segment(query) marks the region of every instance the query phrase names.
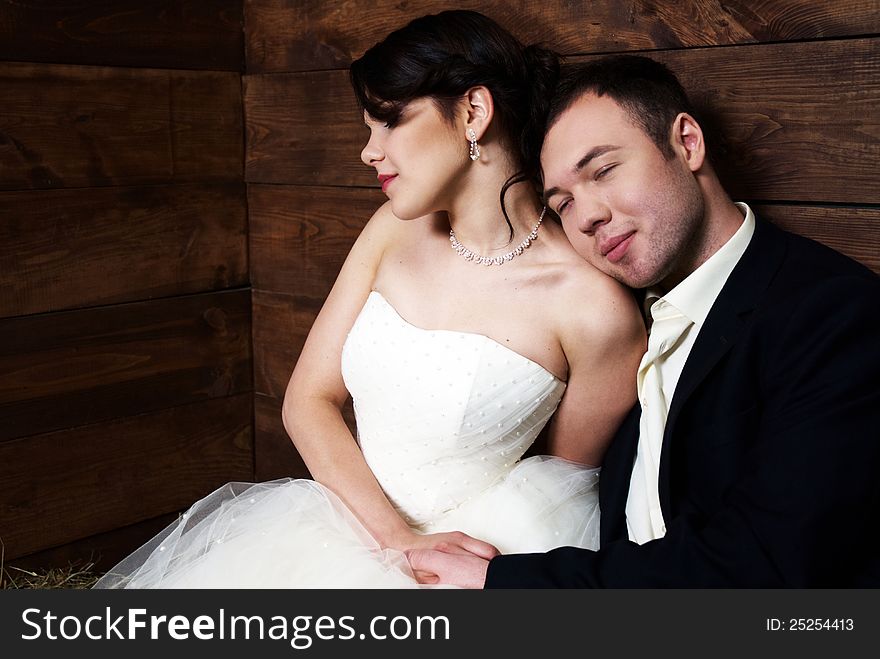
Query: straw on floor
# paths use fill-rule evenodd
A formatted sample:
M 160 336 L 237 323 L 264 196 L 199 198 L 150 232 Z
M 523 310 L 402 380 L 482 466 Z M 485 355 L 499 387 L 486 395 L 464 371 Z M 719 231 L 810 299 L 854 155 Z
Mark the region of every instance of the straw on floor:
M 94 570 L 94 563 L 90 561 L 74 562 L 63 568 L 53 568 L 37 571 L 26 570 L 18 567 L 6 565 L 4 547 L 0 541 L 0 589 L 90 589 L 102 575 Z

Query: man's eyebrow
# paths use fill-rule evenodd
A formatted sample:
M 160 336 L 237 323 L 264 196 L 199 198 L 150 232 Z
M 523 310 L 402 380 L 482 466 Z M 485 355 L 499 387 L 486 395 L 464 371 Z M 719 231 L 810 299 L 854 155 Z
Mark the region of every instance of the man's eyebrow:
M 615 145 L 601 145 L 593 148 L 578 161 L 574 168 L 574 172 L 577 173 L 581 171 L 589 162 L 611 151 L 617 150 L 622 147 Z
M 587 152 L 575 165 L 572 169 L 573 174 L 577 174 L 593 160 L 607 153 L 622 148 L 617 145 L 599 145 Z M 561 188 L 556 186 L 544 191 L 543 198 L 544 203 L 548 202 L 551 197 L 560 192 Z

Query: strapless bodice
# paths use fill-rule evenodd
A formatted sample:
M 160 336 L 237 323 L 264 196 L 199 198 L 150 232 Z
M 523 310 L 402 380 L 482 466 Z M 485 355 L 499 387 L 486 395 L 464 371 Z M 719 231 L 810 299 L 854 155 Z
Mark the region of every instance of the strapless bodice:
M 342 375 L 353 398 L 360 446 L 367 462 L 390 500 L 410 523 L 422 526 L 471 498 L 506 475 L 534 441 L 560 401 L 566 385 L 542 366 L 484 335 L 458 331 L 422 329 L 406 321 L 378 291 L 372 291 L 350 331 L 342 350 Z

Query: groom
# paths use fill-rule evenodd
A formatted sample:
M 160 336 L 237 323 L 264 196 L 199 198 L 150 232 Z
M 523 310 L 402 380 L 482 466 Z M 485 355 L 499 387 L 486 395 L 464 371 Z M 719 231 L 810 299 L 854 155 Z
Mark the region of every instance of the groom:
M 644 289 L 650 343 L 637 375 L 639 399 L 606 455 L 601 478 L 601 549 L 560 548 L 544 554 L 498 556 L 492 560 L 435 551 L 415 551 L 409 556 L 415 570 L 438 575 L 439 581 L 469 587 L 873 587 L 880 585 L 880 280 L 868 270 L 828 248 L 774 227 L 728 197 L 708 160 L 702 130 L 677 79 L 663 66 L 644 57 L 616 56 L 581 65 L 566 75 L 556 91 L 541 156 L 547 202 L 560 216 L 571 243 L 587 261 L 635 289 Z

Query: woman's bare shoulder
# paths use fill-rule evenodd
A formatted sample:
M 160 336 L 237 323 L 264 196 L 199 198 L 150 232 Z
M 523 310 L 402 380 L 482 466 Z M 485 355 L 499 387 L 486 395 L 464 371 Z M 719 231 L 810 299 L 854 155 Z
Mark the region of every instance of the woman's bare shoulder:
M 385 241 L 393 237 L 399 230 L 402 223 L 393 213 L 390 202 L 385 201 L 373 214 L 367 221 L 361 233 L 362 236 L 372 240 Z
M 348 259 L 356 262 L 371 263 L 374 270 L 387 254 L 403 247 L 413 239 L 408 236 L 412 229 L 407 225 L 413 224 L 400 220 L 393 212 L 390 202 L 384 202 L 365 223 L 350 252 Z
M 566 259 L 564 270 L 553 296 L 557 319 L 560 324 L 560 335 L 572 339 L 583 338 L 585 331 L 595 341 L 638 340 L 644 333 L 644 325 L 635 292 L 576 255 L 574 259 Z

